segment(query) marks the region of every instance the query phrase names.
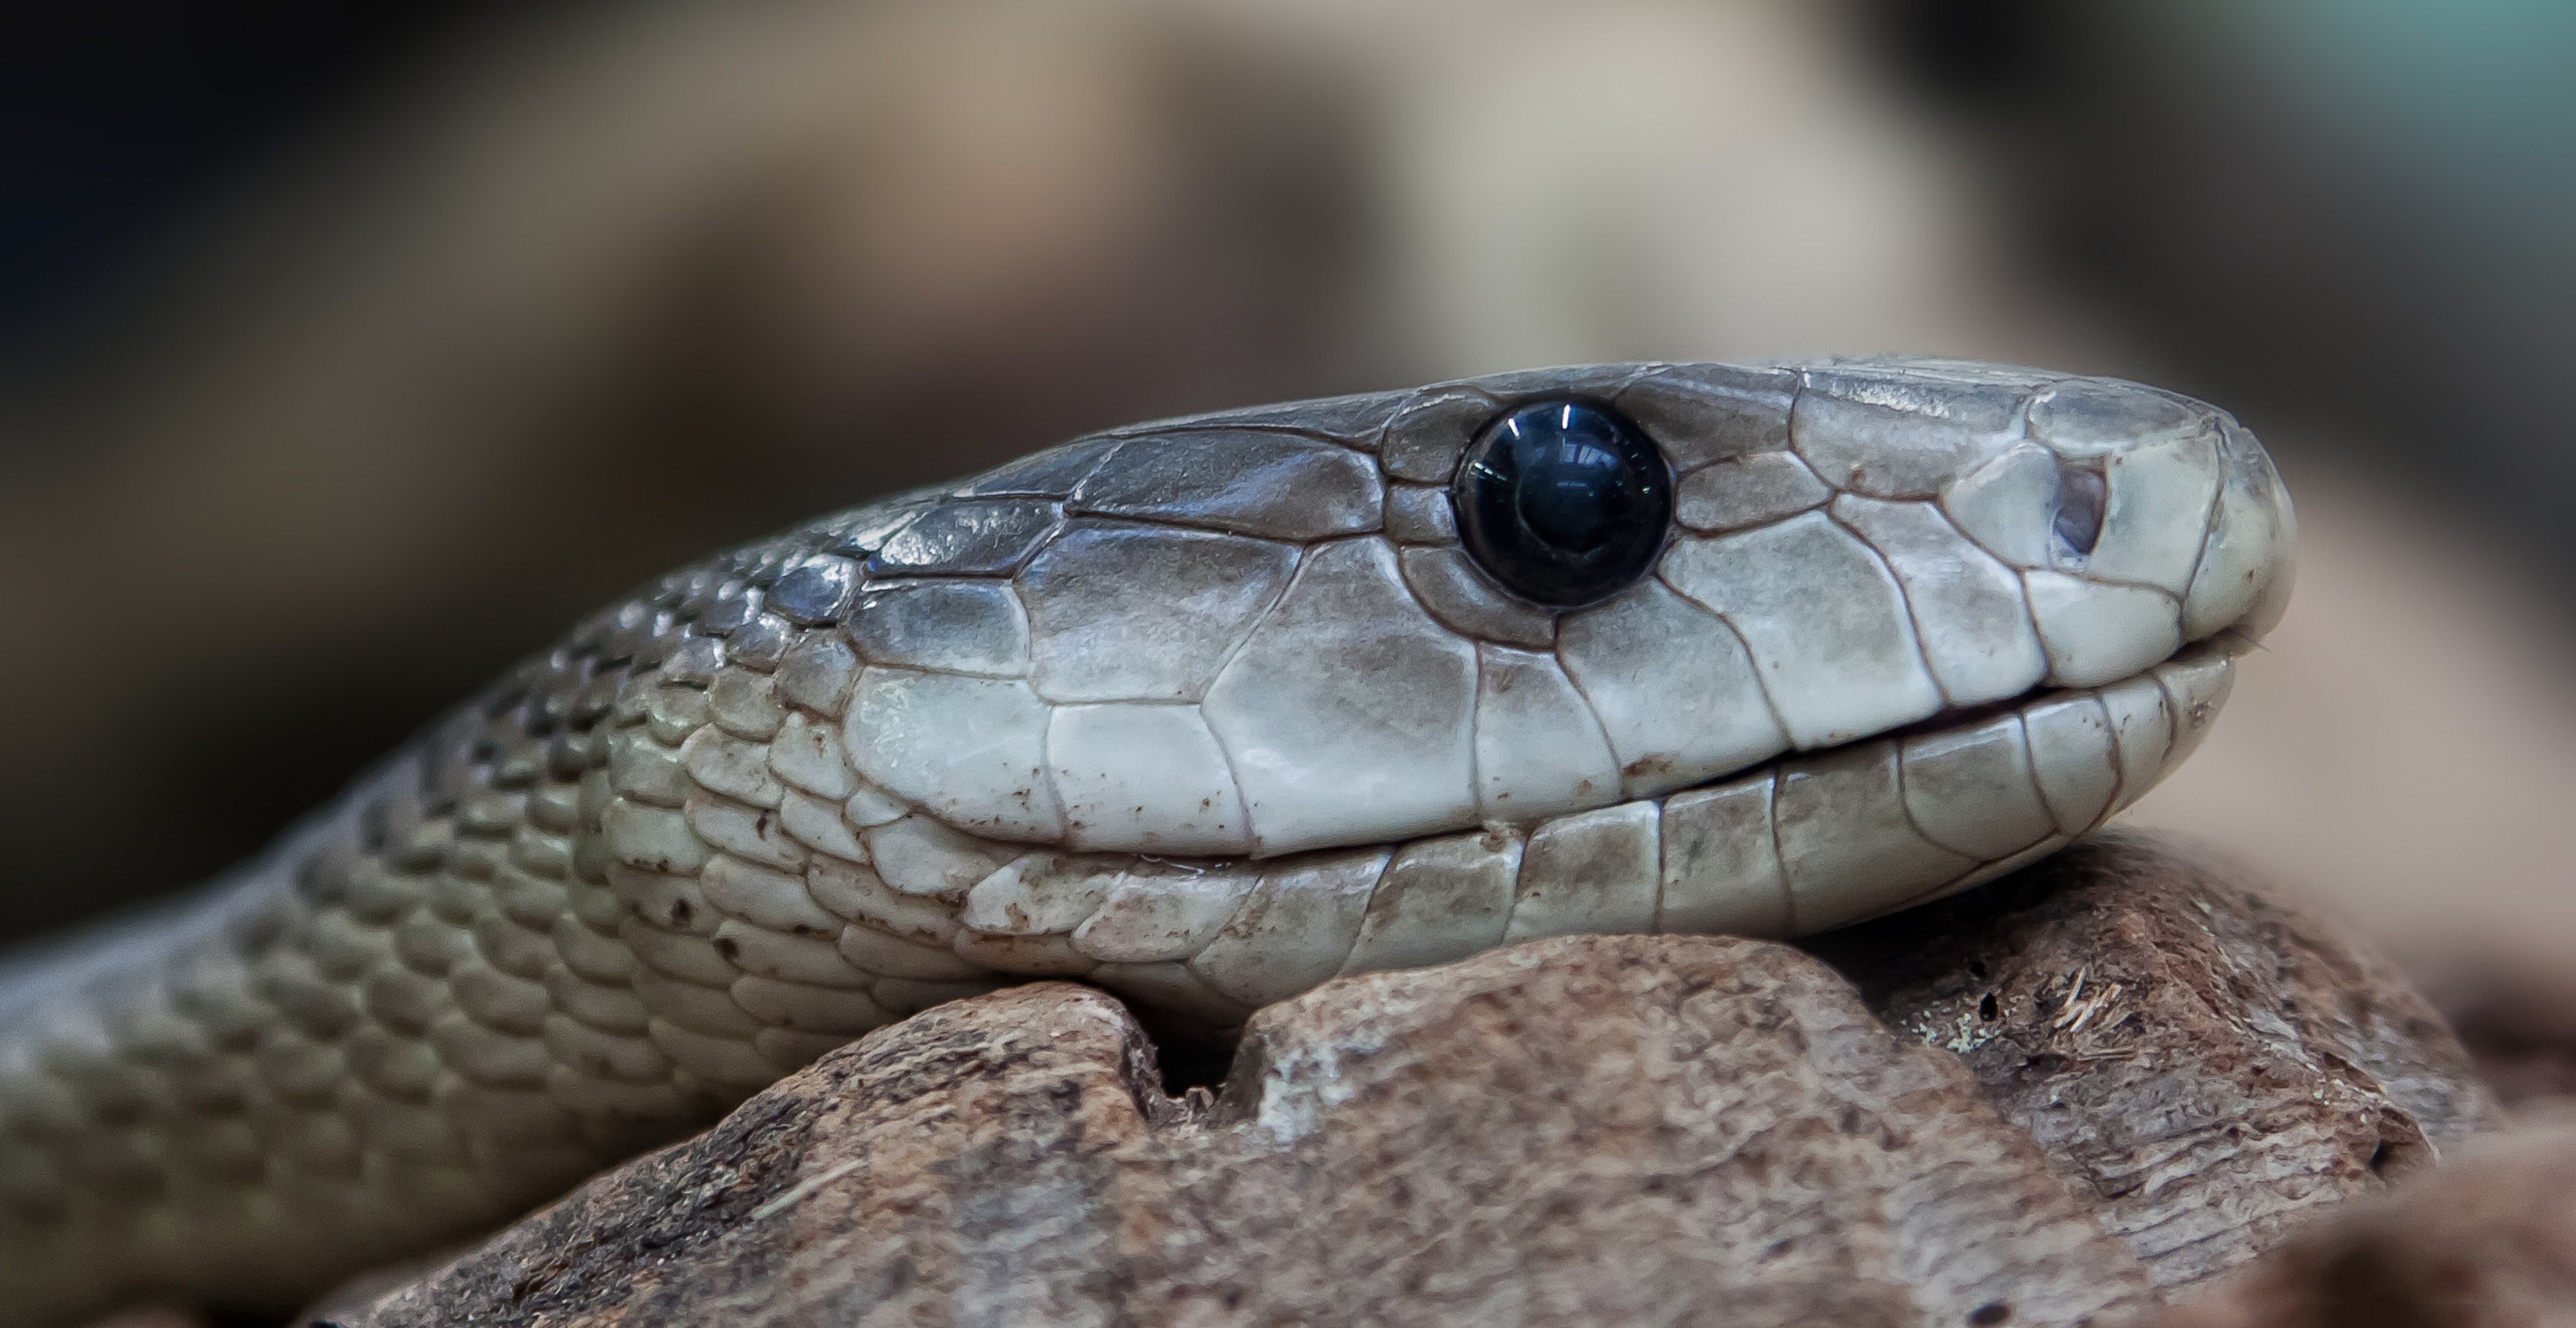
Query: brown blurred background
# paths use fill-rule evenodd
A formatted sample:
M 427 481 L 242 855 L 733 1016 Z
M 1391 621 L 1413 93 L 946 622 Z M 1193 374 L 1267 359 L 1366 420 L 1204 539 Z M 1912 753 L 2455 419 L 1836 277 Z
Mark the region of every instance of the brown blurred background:
M 2351 910 L 2433 972 L 2561 970 L 2576 960 L 2576 726 L 2565 643 L 2576 273 L 2576 9 L 2552 0 L 1373 0 L 820 0 L 642 5 L 131 1 L 0 19 L 0 686 L 16 702 L 0 736 L 0 931 L 22 935 L 188 884 L 243 854 L 435 712 L 611 594 L 724 542 L 1126 419 L 1545 363 L 1903 349 L 2028 361 L 2152 380 L 2228 404 L 2274 445 L 2308 535 L 2299 600 L 2204 755 L 2136 815 L 2212 837 Z

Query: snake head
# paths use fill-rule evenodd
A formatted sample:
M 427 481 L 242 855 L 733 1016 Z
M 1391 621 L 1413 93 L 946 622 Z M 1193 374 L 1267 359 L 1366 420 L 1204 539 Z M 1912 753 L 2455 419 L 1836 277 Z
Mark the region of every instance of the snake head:
M 974 834 L 1105 851 L 1256 857 L 1539 820 L 1702 785 L 1772 759 L 2142 675 L 2198 640 L 2268 628 L 2288 590 L 2293 518 L 2275 473 L 2252 436 L 2219 410 L 2136 384 L 1956 361 L 1884 359 L 1761 365 L 1618 365 L 1541 371 L 1158 422 L 1084 439 L 886 513 L 846 539 L 847 633 L 866 665 L 847 719 L 848 750 L 863 776 Z
M 2005 873 L 2086 834 L 2186 757 L 2228 691 L 2233 649 L 2277 618 L 2291 578 L 2292 514 L 2262 450 L 2222 412 L 2132 384 L 1940 360 L 1617 366 L 1542 371 L 1113 429 L 956 484 L 829 517 L 668 576 L 511 671 L 199 898 L 0 969 L 0 1147 L 0 1301 L 193 1288 L 283 1301 L 434 1234 L 504 1219 L 641 1141 L 669 1137 L 869 1028 L 1021 976 L 1080 977 L 1177 1026 L 1220 1031 L 1338 974 L 1438 963 L 1516 940 L 1583 931 L 1801 935 L 1906 907 Z M 245 1109 L 283 1131 L 202 1130 Z

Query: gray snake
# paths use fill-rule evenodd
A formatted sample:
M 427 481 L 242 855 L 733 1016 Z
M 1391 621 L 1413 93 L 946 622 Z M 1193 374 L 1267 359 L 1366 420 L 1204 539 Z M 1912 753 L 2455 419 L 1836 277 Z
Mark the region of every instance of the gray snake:
M 1085 437 L 967 481 L 834 514 L 661 578 L 516 667 L 254 858 L 182 902 L 0 961 L 0 1325 L 55 1324 L 139 1298 L 288 1306 L 350 1272 L 495 1225 L 604 1165 L 700 1128 L 750 1093 L 857 1035 L 937 1003 L 1035 975 L 1088 980 L 1173 1023 L 1219 1029 L 1337 974 L 1436 963 L 1523 938 L 1607 930 L 1799 935 L 1882 914 L 1993 878 L 2088 833 L 2185 758 L 2228 693 L 2234 654 L 2277 620 L 2291 581 L 2292 513 L 2262 448 L 2226 413 L 2138 384 L 1955 361 L 1840 358 L 1766 365 L 1637 364 L 1540 371 L 1157 422 Z

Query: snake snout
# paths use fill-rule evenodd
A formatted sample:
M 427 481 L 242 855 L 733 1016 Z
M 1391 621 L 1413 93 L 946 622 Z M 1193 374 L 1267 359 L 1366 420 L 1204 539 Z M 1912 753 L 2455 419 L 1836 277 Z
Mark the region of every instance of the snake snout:
M 2091 686 L 2125 676 L 2226 629 L 2257 637 L 2277 619 L 2288 591 L 2295 525 L 2277 475 L 2254 436 L 2226 413 L 2180 395 L 2112 379 L 2070 378 L 2050 383 L 2030 396 L 2017 438 L 2007 435 L 1944 487 L 1939 502 L 1950 519 L 1982 548 L 2020 573 L 2038 631 L 2050 654 L 2053 686 Z
M 2287 497 L 2270 460 L 2251 432 L 2225 412 L 2186 397 L 2130 383 L 2085 378 L 2061 383 L 2032 399 L 2029 435 L 2052 450 L 2060 474 L 2050 526 L 2066 568 L 2098 584 L 2153 588 L 2178 601 L 2181 640 L 2199 640 L 2226 629 L 2257 636 L 2276 621 L 2287 595 L 2296 528 Z

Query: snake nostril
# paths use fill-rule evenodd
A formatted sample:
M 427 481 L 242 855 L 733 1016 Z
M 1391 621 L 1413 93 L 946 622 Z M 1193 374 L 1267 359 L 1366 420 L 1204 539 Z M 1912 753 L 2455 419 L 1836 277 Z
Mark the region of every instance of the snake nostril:
M 2106 481 L 2102 471 L 2072 464 L 2061 458 L 2058 469 L 2058 481 L 2052 527 L 2057 538 L 2066 549 L 2076 555 L 2089 555 L 2094 549 L 2100 536 L 2106 504 Z

